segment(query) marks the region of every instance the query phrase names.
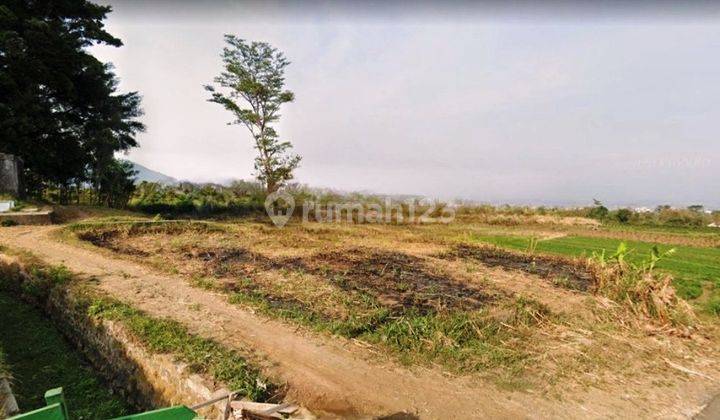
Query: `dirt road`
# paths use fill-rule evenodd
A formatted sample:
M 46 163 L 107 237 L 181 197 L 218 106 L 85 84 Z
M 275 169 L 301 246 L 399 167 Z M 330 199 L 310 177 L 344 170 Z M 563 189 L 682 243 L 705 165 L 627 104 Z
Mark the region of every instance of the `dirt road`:
M 247 352 L 250 348 L 264 362 L 267 374 L 289 384 L 289 398 L 312 409 L 342 416 L 365 417 L 398 413 L 411 413 L 421 418 L 573 418 L 577 417 L 604 418 L 617 416 L 648 417 L 683 417 L 695 414 L 706 398 L 699 385 L 694 393 L 679 395 L 649 395 L 650 400 L 640 401 L 609 391 L 590 390 L 580 396 L 559 401 L 527 393 L 501 391 L 491 385 L 459 378 L 452 378 L 432 370 L 404 368 L 348 341 L 303 332 L 283 323 L 263 318 L 228 302 L 223 295 L 190 287 L 183 278 L 159 274 L 137 264 L 55 240 L 51 234 L 58 226 L 23 226 L 0 229 L 0 245 L 27 250 L 49 263 L 63 264 L 73 271 L 95 277 L 99 287 L 115 297 L 155 316 L 172 318 L 183 323 L 193 332 Z

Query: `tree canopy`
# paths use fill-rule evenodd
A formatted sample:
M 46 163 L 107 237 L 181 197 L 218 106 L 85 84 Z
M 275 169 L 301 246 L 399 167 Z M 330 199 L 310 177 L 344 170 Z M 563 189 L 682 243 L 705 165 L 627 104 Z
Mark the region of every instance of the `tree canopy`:
M 211 94 L 209 101 L 220 104 L 226 109 L 232 112 L 235 118 L 230 124 L 244 125 L 251 133 L 258 155 L 255 160 L 256 176 L 270 193 L 275 191 L 293 178 L 293 172 L 299 164 L 301 157 L 288 153 L 292 147 L 290 142 L 280 140 L 277 131 L 271 126 L 281 118 L 279 112 L 282 104 L 293 101 L 295 95 L 284 87 L 285 81 L 284 70 L 290 63 L 279 50 L 264 42 L 248 42 L 233 35 L 225 35 L 226 46 L 222 54 L 224 70 L 214 81 L 219 87 L 224 88 L 225 92 L 221 92 L 211 85 L 204 86 Z
M 138 119 L 142 114 L 139 94 L 135 92 L 121 94 L 117 92 L 118 81 L 110 64 L 102 63 L 87 51 L 87 47 L 98 43 L 119 47 L 123 43 L 105 30 L 103 21 L 112 8 L 81 0 L 6 0 L 0 6 L 0 151 L 20 156 L 25 162 L 27 188 L 36 193 L 47 187 L 56 187 L 66 191 L 70 185 L 89 182 L 99 190 L 101 181 L 116 177 L 119 169 L 114 154 L 137 146 L 135 135 L 145 128 Z

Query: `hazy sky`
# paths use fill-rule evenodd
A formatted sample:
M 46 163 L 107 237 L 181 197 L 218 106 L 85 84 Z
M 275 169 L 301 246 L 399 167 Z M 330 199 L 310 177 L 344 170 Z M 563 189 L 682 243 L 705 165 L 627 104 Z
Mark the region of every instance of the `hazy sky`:
M 219 105 L 208 102 L 203 86 L 221 71 L 222 34 L 231 33 L 249 40 L 269 41 L 293 61 L 287 70 L 287 87 L 296 93 L 296 101 L 285 105 L 279 131 L 303 158 L 296 180 L 313 186 L 470 199 L 497 203 L 584 204 L 596 197 L 612 205 L 688 204 L 697 202 L 720 208 L 720 8 L 711 4 L 691 11 L 661 6 L 643 9 L 546 7 L 533 10 L 521 3 L 515 7 L 398 3 L 286 3 L 209 2 L 204 3 L 117 1 L 106 25 L 124 44 L 122 48 L 96 47 L 92 50 L 101 60 L 114 62 L 123 90 L 137 90 L 142 94 L 147 132 L 139 136 L 141 147 L 128 154 L 132 160 L 177 178 L 202 181 L 252 177 L 254 150 L 245 127 L 226 125 L 232 116 Z

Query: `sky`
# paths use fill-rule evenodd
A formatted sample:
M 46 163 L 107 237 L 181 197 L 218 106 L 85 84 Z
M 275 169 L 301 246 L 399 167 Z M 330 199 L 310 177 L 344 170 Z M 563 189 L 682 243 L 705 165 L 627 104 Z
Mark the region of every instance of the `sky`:
M 140 147 L 131 151 L 126 158 L 176 178 L 197 181 L 222 181 L 252 178 L 254 153 L 250 136 L 243 126 L 227 125 L 233 116 L 219 105 L 207 101 L 209 94 L 203 89 L 222 69 L 223 34 L 233 34 L 248 40 L 270 42 L 292 62 L 286 71 L 286 87 L 295 93 L 296 101 L 284 105 L 277 130 L 303 158 L 295 181 L 317 187 L 392 194 L 415 194 L 445 199 L 459 198 L 497 204 L 584 205 L 596 198 L 611 206 L 687 205 L 697 203 L 720 209 L 720 4 L 698 2 L 692 10 L 670 2 L 641 3 L 630 9 L 621 2 L 585 3 L 527 3 L 295 2 L 170 2 L 114 1 L 105 27 L 125 44 L 120 48 L 97 46 L 91 50 L 100 60 L 113 63 L 123 91 L 140 91 L 147 131 L 138 136 Z

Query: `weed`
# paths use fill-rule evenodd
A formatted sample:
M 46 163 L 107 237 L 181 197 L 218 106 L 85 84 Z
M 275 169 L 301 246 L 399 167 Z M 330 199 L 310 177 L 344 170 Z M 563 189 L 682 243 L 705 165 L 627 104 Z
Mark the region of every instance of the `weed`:
M 720 316 L 720 297 L 716 297 L 710 300 L 709 300 L 707 304 L 707 308 L 709 312 L 715 315 Z
M 537 248 L 538 244 L 539 243 L 538 238 L 534 236 L 530 238 L 526 252 L 530 254 L 534 254 Z
M 667 275 L 657 275 L 654 270 L 658 262 L 676 251 L 672 249 L 662 253 L 655 247 L 649 258 L 638 263 L 634 263 L 626 257 L 633 252 L 625 243 L 621 243 L 613 255 L 606 257 L 604 252 L 594 254 L 593 259 L 604 269 L 598 278 L 598 292 L 618 302 L 626 302 L 635 313 L 640 313 L 665 323 L 670 323 L 676 325 L 691 325 L 695 317 L 693 311 L 686 301 L 678 297 L 671 283 L 671 277 Z
M 211 290 L 215 289 L 217 285 L 215 280 L 211 278 L 196 275 L 191 278 L 189 282 L 192 286 L 207 290 Z
M 86 286 L 76 282 L 72 273 L 64 266 L 46 266 L 32 260 L 27 263 L 28 275 L 23 274 L 19 264 L 0 264 L 0 290 L 13 290 L 19 287 L 20 291 L 36 299 L 40 303 L 45 301 L 53 289 L 60 286 L 72 289 L 77 298 L 74 302 L 76 309 L 86 311 L 89 316 L 120 321 L 141 342 L 152 352 L 172 354 L 189 365 L 195 371 L 208 374 L 218 381 L 224 382 L 233 389 L 238 389 L 246 396 L 254 400 L 266 400 L 274 395 L 279 395 L 277 387 L 271 384 L 262 377 L 257 369 L 253 367 L 235 351 L 226 348 L 215 342 L 192 334 L 181 324 L 172 320 L 153 318 L 138 310 L 116 300 L 98 295 Z M 19 323 L 8 323 L 8 325 L 19 325 Z M 99 416 L 105 418 L 111 416 Z

